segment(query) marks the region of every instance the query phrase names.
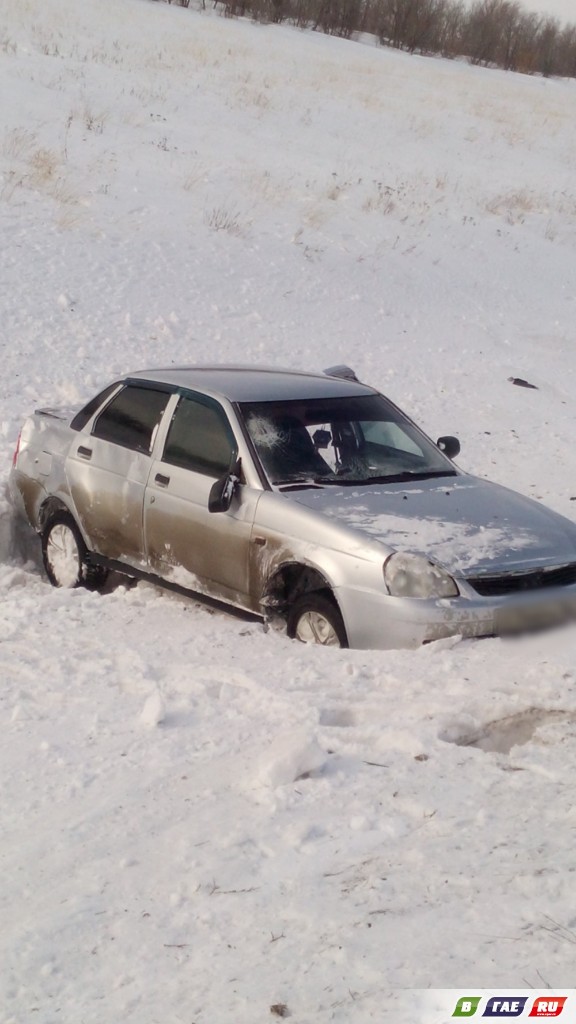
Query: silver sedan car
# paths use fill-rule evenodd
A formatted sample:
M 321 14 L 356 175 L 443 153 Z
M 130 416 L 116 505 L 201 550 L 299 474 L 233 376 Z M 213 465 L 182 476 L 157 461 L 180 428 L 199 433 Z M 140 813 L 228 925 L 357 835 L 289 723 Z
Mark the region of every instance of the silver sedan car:
M 411 647 L 452 635 L 479 637 L 557 624 L 573 618 L 576 605 L 576 525 L 526 497 L 460 471 L 451 461 L 460 449 L 457 439 L 445 436 L 434 443 L 388 399 L 358 380 L 347 367 L 334 367 L 320 375 L 273 369 L 215 366 L 139 371 L 111 384 L 81 409 L 40 409 L 23 424 L 10 478 L 15 506 L 40 535 L 46 573 L 54 586 L 100 585 L 110 569 L 227 603 L 265 618 L 274 613 L 286 617 L 288 635 L 305 642 L 344 647 L 377 648 Z

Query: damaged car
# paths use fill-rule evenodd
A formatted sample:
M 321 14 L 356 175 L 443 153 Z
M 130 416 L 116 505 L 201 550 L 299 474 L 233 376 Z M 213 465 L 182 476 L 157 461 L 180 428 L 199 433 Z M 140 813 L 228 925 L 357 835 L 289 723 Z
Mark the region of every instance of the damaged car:
M 434 442 L 391 401 L 363 382 L 348 367 L 333 367 L 321 374 L 253 367 L 212 366 L 140 370 L 112 383 L 80 409 L 39 409 L 24 423 L 15 452 L 9 485 L 17 511 L 39 535 L 47 577 L 55 587 L 101 586 L 110 570 L 223 602 L 258 616 L 283 615 L 290 638 L 328 646 L 387 649 L 415 646 L 449 636 L 482 637 L 559 624 L 573 619 L 576 608 L 576 525 L 529 498 L 461 471 L 453 461 L 461 449 L 457 439 L 447 435 Z

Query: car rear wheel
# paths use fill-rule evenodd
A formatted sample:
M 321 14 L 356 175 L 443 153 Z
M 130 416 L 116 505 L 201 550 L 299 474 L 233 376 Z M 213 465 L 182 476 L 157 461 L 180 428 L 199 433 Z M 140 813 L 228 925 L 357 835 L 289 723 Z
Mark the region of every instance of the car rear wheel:
M 288 636 L 299 640 L 304 643 L 347 648 L 348 644 L 344 623 L 340 612 L 335 602 L 331 597 L 316 592 L 312 592 L 299 597 L 293 604 L 288 615 L 287 628 Z
M 53 516 L 48 522 L 42 533 L 42 551 L 44 567 L 51 585 L 60 588 L 72 589 L 81 585 L 94 589 L 102 586 L 108 574 L 104 567 L 89 565 L 88 560 L 88 553 L 80 532 L 72 516 L 65 511 Z

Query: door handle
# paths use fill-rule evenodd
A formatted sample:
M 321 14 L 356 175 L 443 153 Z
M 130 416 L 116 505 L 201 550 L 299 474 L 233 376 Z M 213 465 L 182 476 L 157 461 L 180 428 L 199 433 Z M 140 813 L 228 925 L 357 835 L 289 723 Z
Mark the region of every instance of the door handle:
M 160 486 L 165 487 L 169 485 L 170 481 L 170 477 L 157 473 L 154 479 L 156 483 Z
M 92 455 L 92 450 L 84 446 L 80 445 L 77 450 L 77 454 L 82 458 L 87 460 L 91 459 Z

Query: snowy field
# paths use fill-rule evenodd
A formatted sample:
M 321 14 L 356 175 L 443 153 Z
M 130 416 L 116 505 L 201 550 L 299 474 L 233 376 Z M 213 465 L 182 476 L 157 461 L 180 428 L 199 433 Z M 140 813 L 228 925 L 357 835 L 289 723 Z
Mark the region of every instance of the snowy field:
M 420 1024 L 419 1012 L 403 992 L 412 989 L 556 989 L 572 984 L 576 930 L 576 630 L 516 641 L 444 642 L 410 653 L 306 649 L 277 632 L 144 585 L 97 593 L 54 591 L 39 569 L 37 543 L 15 546 L 4 489 L 20 422 L 36 405 L 78 402 L 124 371 L 164 364 L 237 361 L 313 369 L 345 361 L 404 408 L 434 437 L 452 432 L 462 439 L 461 467 L 513 487 L 576 519 L 576 83 L 513 76 L 272 26 L 254 25 L 140 0 L 0 0 L 0 222 L 2 231 L 0 465 L 0 1022 L 6 1024 L 256 1024 L 276 1019 L 270 1008 L 284 1003 L 295 1024 Z M 510 377 L 525 378 L 538 389 L 515 387 Z

